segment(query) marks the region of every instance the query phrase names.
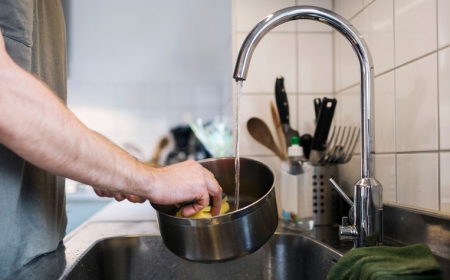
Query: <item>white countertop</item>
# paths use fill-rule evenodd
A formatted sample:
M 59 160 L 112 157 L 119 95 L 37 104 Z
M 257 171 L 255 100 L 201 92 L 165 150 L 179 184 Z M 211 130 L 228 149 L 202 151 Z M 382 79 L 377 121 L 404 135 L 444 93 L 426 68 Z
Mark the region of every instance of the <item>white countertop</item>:
M 126 200 L 121 202 L 118 202 L 114 200 L 104 207 L 85 222 L 111 221 L 156 221 L 156 212 L 153 208 L 148 201 L 143 203 L 132 203 Z
M 116 227 L 110 232 L 103 230 L 103 237 L 110 236 L 108 237 L 114 236 L 134 234 L 159 234 L 159 230 L 157 227 L 157 223 L 156 212 L 150 204 L 149 202 L 141 203 L 133 203 L 126 201 L 118 202 L 114 200 L 108 204 L 91 217 L 84 222 L 64 238 L 64 243 L 70 242 L 70 243 L 74 242 L 75 236 L 89 228 L 105 225 L 112 223 L 121 224 L 128 224 L 127 228 L 119 228 L 120 230 Z M 136 225 L 149 224 L 149 223 L 153 225 L 146 230 L 145 228 L 139 228 L 137 231 L 133 231 L 131 226 L 134 222 Z

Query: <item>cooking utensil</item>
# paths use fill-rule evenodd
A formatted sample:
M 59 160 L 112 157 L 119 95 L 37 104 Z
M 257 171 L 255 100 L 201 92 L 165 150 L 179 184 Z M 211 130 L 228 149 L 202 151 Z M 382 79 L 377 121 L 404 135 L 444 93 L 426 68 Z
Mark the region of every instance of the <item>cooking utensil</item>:
M 323 101 L 319 98 L 315 98 L 314 101 L 315 117 L 317 122 L 319 114 L 322 102 Z
M 289 107 L 287 96 L 284 86 L 284 78 L 280 76 L 281 77 L 277 77 L 275 85 L 275 96 L 277 108 L 279 113 L 280 119 L 285 137 L 286 147 L 289 147 L 291 144 L 291 138 L 294 136 L 300 137 L 299 133 L 290 126 L 290 122 Z
M 162 150 L 168 145 L 169 141 L 167 137 L 162 137 L 158 143 L 156 148 L 151 159 L 147 164 L 158 164 L 159 162 L 160 155 Z
M 340 163 L 346 163 L 350 161 L 354 152 L 355 147 L 358 142 L 360 131 L 360 129 L 355 127 L 353 132 L 352 137 L 348 146 L 348 148 L 344 155 L 344 157 L 342 158 Z
M 280 144 L 282 153 L 283 153 L 285 158 L 287 158 L 288 154 L 285 137 L 281 124 L 279 116 L 278 111 L 272 99 L 270 103 L 271 108 L 271 112 L 273 120 L 276 130 L 277 134 Z
M 242 208 L 219 216 L 197 219 L 177 217 L 174 215 L 178 209 L 175 205 L 165 205 L 151 204 L 156 210 L 159 228 L 163 242 L 168 249 L 181 258 L 197 262 L 221 262 L 236 259 L 248 255 L 262 247 L 274 233 L 278 225 L 278 217 L 275 193 L 275 175 L 272 169 L 266 165 L 255 160 L 240 157 L 240 204 Z M 225 193 L 235 194 L 235 157 L 198 161 L 201 165 L 213 173 Z M 234 198 L 230 197 L 228 201 L 233 204 Z M 230 205 L 230 209 L 235 209 L 234 205 Z
M 333 138 L 336 127 L 333 128 L 332 136 L 330 138 L 327 142 L 327 148 L 325 153 L 321 160 L 323 162 L 334 162 L 339 155 L 342 150 L 342 142 L 346 134 L 346 127 L 343 128 L 343 132 L 341 129 L 341 126 L 339 126 L 336 135 L 337 136 Z
M 327 141 L 327 147 L 321 158 L 319 159 L 319 163 L 323 164 L 330 163 L 340 164 L 347 163 L 351 158 L 355 147 L 358 140 L 359 133 L 359 129 L 356 127 L 338 127 L 334 126 L 331 135 Z
M 300 138 L 300 143 L 303 148 L 303 153 L 306 159 L 309 159 L 311 149 L 312 141 L 313 137 L 309 134 L 303 134 Z
M 281 160 L 285 160 L 284 154 L 280 151 L 275 142 L 273 138 L 269 128 L 264 121 L 258 118 L 254 117 L 248 120 L 247 124 L 247 128 L 251 136 L 257 141 L 269 149 L 277 155 Z
M 337 99 L 331 99 L 324 97 L 322 103 L 319 114 L 316 124 L 316 128 L 314 134 L 311 149 L 310 159 L 313 164 L 317 164 L 323 156 L 323 152 L 325 151 L 327 147 L 326 143 L 336 107 Z

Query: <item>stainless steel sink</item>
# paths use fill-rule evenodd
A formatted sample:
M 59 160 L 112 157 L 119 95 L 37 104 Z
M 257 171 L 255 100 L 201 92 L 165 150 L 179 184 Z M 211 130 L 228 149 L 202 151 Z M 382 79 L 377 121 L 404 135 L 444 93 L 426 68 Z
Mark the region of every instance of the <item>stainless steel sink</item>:
M 264 247 L 249 256 L 231 262 L 207 264 L 190 262 L 176 256 L 165 247 L 160 236 L 156 235 L 149 235 L 130 237 L 116 237 L 104 239 L 98 242 L 83 255 L 67 275 L 67 279 L 187 279 L 305 279 L 325 279 L 329 270 L 342 254 L 319 242 L 306 236 L 286 233 L 276 233 Z

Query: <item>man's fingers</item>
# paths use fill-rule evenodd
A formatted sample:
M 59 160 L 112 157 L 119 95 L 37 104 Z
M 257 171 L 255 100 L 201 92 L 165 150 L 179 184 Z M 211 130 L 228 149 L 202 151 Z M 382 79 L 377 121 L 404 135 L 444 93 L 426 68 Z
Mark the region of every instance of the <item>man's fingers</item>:
M 120 193 L 114 193 L 113 195 L 116 201 L 120 202 L 124 200 L 125 198 L 126 200 L 126 196 Z
M 209 195 L 206 195 L 206 198 L 204 195 L 199 199 L 197 200 L 193 203 L 183 208 L 182 212 L 182 216 L 187 217 L 192 215 L 198 212 L 204 208 L 204 207 L 208 206 L 209 202 Z
M 127 198 L 130 202 L 137 203 L 142 203 L 146 201 L 146 199 L 140 197 L 135 195 L 128 195 Z
M 112 192 L 96 189 L 94 187 L 94 192 L 100 197 L 106 197 L 115 198 L 118 202 L 122 201 L 126 199 L 134 203 L 142 203 L 146 201 L 147 199 L 134 195 L 130 195 L 116 192 Z
M 117 201 L 121 201 L 125 199 L 126 197 L 119 193 L 114 193 L 107 191 L 96 189 L 94 189 L 94 191 L 98 196 L 103 197 L 115 198 Z
M 100 190 L 94 189 L 94 192 L 98 195 L 96 196 L 103 197 L 104 197 L 104 195 L 102 191 Z
M 114 197 L 112 193 L 108 191 L 102 191 L 103 195 L 106 197 L 113 198 Z
M 207 173 L 205 177 L 205 179 L 207 186 L 208 192 L 212 200 L 211 203 L 212 205 L 211 210 L 211 214 L 212 216 L 216 216 L 220 214 L 220 212 L 222 201 L 222 189 L 218 183 L 214 176 L 211 172 L 207 171 Z
M 201 205 L 196 203 L 191 204 L 183 208 L 182 213 L 181 213 L 183 217 L 188 217 L 192 215 L 193 215 L 198 212 L 204 208 L 205 207 Z

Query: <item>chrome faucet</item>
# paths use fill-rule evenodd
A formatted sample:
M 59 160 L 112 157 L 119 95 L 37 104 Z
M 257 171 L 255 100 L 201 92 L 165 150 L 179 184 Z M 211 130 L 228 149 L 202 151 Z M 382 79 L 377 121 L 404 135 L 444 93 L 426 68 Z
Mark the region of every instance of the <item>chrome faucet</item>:
M 349 226 L 347 217 L 343 217 L 343 224 L 340 228 L 340 234 L 341 240 L 353 240 L 355 247 L 381 245 L 383 240 L 382 218 L 382 186 L 375 178 L 371 178 L 370 170 L 371 140 L 370 135 L 374 125 L 371 116 L 373 100 L 373 66 L 371 56 L 367 46 L 362 37 L 349 21 L 333 12 L 323 8 L 311 6 L 295 6 L 280 10 L 266 17 L 259 22 L 248 35 L 243 43 L 239 52 L 233 77 L 237 81 L 246 79 L 252 55 L 259 41 L 271 30 L 277 26 L 289 21 L 303 19 L 318 21 L 333 27 L 346 38 L 357 55 L 360 66 L 361 80 L 361 133 L 360 137 L 361 157 L 361 179 L 354 185 L 354 203 L 347 197 L 347 202 L 353 206 L 348 215 L 354 226 Z M 336 184 L 340 194 L 344 194 Z

